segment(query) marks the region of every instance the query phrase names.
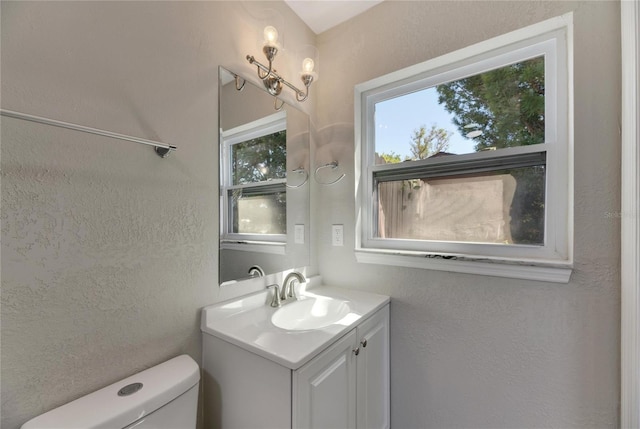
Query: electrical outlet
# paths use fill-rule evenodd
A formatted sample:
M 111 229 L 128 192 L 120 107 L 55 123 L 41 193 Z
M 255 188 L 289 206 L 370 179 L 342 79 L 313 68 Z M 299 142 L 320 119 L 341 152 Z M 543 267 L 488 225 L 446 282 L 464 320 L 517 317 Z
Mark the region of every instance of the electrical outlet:
M 305 240 L 305 229 L 304 224 L 296 224 L 294 228 L 294 240 L 295 244 L 304 244 Z
M 335 246 L 343 246 L 344 242 L 344 234 L 343 225 L 332 225 L 332 245 Z

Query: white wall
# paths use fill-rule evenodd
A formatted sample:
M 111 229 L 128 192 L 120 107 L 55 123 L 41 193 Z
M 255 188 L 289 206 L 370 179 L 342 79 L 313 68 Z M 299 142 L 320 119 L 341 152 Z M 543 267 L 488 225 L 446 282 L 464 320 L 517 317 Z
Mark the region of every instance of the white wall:
M 360 16 L 317 37 L 323 73 L 318 83 L 317 123 L 319 139 L 315 154 L 318 165 L 337 158 L 348 177 L 332 187 L 318 187 L 315 197 L 318 208 L 316 228 L 319 270 L 328 283 L 391 295 L 391 378 L 392 422 L 394 429 L 417 428 L 616 427 L 618 422 L 620 315 L 619 229 L 620 147 L 620 15 L 618 2 L 559 2 L 519 1 L 511 2 L 387 1 Z M 354 259 L 353 85 L 507 32 L 572 10 L 575 14 L 575 271 L 567 285 L 360 264 Z M 345 247 L 330 247 L 330 224 L 345 224 Z
M 175 144 L 179 150 L 163 161 L 148 147 L 2 117 L 2 429 L 12 429 L 43 412 L 184 352 L 200 361 L 199 308 L 235 294 L 234 290 L 218 291 L 217 136 L 218 65 L 255 74 L 244 58 L 249 53 L 261 57 L 262 10 L 275 7 L 283 16 L 286 49 L 294 50 L 303 43 L 315 43 L 315 35 L 281 2 L 2 2 L 1 45 L 2 108 L 14 110 Z M 285 52 L 278 60 L 278 71 L 297 76 L 299 62 Z M 313 109 L 313 99 L 304 108 Z

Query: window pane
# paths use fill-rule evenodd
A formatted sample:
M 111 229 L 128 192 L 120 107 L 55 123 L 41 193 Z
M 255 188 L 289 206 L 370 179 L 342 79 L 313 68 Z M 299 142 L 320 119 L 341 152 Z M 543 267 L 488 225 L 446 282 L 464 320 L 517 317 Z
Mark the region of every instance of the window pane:
M 237 189 L 229 191 L 229 200 L 233 218 L 232 233 L 261 234 L 286 234 L 286 190 L 276 191 L 267 191 L 251 189 Z
M 545 143 L 545 90 L 544 57 L 541 56 L 455 81 L 375 103 L 375 148 L 377 164 L 429 158 L 439 153 L 463 154 L 509 147 Z
M 378 213 L 378 226 L 377 237 L 384 238 L 487 243 L 544 245 L 545 165 L 481 173 L 424 179 L 417 177 L 413 179 L 377 183 Z
M 286 130 L 253 139 L 240 143 L 232 145 L 231 152 L 232 159 L 231 160 L 232 176 L 234 185 L 259 182 L 275 179 L 286 178 Z

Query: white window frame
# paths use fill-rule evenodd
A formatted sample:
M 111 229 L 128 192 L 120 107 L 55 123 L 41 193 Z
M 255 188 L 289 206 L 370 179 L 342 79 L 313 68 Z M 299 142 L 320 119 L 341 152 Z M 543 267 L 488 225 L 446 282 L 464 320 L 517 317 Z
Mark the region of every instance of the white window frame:
M 573 73 L 572 14 L 570 13 L 477 44 L 360 84 L 355 87 L 355 125 L 356 215 L 356 257 L 359 262 L 371 263 L 560 282 L 568 282 L 573 262 Z M 456 163 L 460 164 L 542 152 L 546 153 L 545 222 L 545 244 L 540 246 L 388 239 L 374 237 L 376 211 L 374 173 L 378 172 L 407 169 L 405 164 L 375 165 L 375 103 L 422 89 L 428 88 L 536 57 L 545 55 L 545 143 L 455 156 L 455 158 L 441 157 L 412 162 L 413 166 L 433 167 Z
M 620 428 L 640 428 L 640 167 L 640 83 L 640 4 L 635 1 L 621 1 L 622 112 L 621 211 L 621 390 Z
M 233 185 L 232 168 L 232 146 L 250 140 L 281 131 L 286 130 L 286 111 L 281 111 L 276 113 L 225 131 L 220 130 L 220 163 L 222 183 L 220 185 L 220 206 L 221 210 L 220 219 L 221 248 L 227 249 L 242 250 L 267 253 L 284 254 L 287 237 L 287 234 L 258 234 L 236 233 L 231 232 L 232 220 L 228 195 L 230 189 L 250 188 L 252 189 L 280 187 L 286 191 L 286 178 L 239 185 Z

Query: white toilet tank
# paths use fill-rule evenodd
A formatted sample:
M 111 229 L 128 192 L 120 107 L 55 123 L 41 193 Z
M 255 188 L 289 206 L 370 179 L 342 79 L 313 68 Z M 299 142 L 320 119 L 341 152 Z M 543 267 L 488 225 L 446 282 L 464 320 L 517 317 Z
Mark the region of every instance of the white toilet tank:
M 149 428 L 158 429 L 194 429 L 196 425 L 198 390 L 200 375 L 199 367 L 193 359 L 187 355 L 182 355 L 127 378 L 32 419 L 23 425 L 22 429 L 122 429 L 130 428 L 143 429 Z

